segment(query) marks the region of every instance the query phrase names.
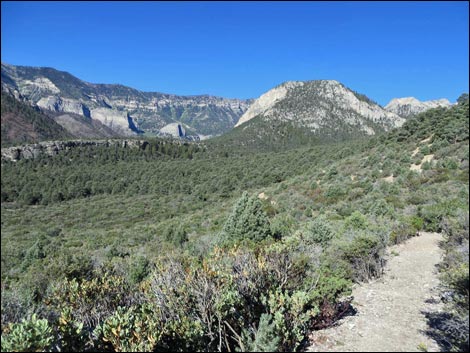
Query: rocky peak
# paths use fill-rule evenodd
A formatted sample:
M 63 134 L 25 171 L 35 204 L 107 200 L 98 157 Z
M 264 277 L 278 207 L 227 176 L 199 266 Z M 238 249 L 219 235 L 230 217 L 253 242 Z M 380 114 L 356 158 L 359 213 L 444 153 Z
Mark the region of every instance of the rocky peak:
M 267 92 L 255 101 L 240 119 L 236 127 L 260 115 L 265 120 L 274 119 L 291 122 L 298 127 L 306 128 L 314 132 L 325 130 L 331 131 L 346 127 L 347 130 L 354 130 L 369 134 L 374 134 L 380 129 L 385 130 L 402 125 L 405 120 L 393 113 L 387 111 L 366 97 L 356 93 L 335 80 L 315 80 L 303 82 L 297 81 L 284 83 Z
M 407 118 L 425 111 L 429 109 L 440 107 L 449 107 L 453 104 L 449 100 L 444 98 L 435 100 L 424 101 L 420 101 L 413 97 L 404 97 L 402 98 L 395 98 L 390 101 L 385 107 L 386 111 L 392 112 L 404 118 Z
M 274 104 L 283 99 L 284 99 L 288 91 L 298 86 L 302 86 L 304 83 L 300 81 L 288 81 L 270 90 L 262 95 L 257 99 L 255 101 L 242 116 L 238 122 L 235 126 L 239 126 L 245 122 L 250 120 L 258 115 L 267 113 L 274 105 Z

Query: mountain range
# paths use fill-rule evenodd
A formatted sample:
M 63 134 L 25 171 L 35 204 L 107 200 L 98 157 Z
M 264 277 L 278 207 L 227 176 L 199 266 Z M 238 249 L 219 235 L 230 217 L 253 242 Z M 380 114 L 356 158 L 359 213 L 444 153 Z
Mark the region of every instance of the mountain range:
M 158 135 L 167 125 L 177 123 L 184 126 L 187 134 L 201 138 L 221 134 L 232 128 L 251 103 L 252 100 L 230 99 L 206 95 L 192 96 L 182 96 L 153 92 L 144 92 L 118 84 L 94 84 L 83 81 L 66 72 L 56 70 L 52 68 L 19 66 L 15 66 L 2 63 L 1 68 L 2 91 L 8 92 L 17 98 L 47 111 L 77 114 L 98 121 L 112 129 L 116 134 L 130 136 L 143 132 Z
M 51 68 L 18 66 L 1 63 L 2 96 L 7 95 L 35 110 L 35 116 L 41 115 L 42 126 L 48 120 L 53 132 L 60 126 L 66 133 L 56 134 L 41 134 L 32 130 L 35 125 L 24 120 L 24 115 L 15 122 L 9 109 L 8 123 L 4 116 L 2 104 L 2 142 L 22 142 L 30 140 L 34 141 L 50 137 L 93 138 L 146 135 L 168 136 L 196 140 L 225 134 L 227 139 L 240 139 L 241 134 L 254 140 L 263 139 L 267 141 L 291 139 L 291 135 L 302 135 L 324 139 L 342 139 L 375 134 L 401 126 L 411 116 L 435 107 L 447 107 L 452 104 L 446 99 L 422 102 L 413 97 L 393 99 L 384 107 L 334 80 L 292 81 L 282 83 L 255 99 L 230 99 L 206 95 L 184 96 L 153 92 L 144 92 L 118 84 L 97 84 L 86 82 L 68 73 Z M 21 131 L 21 125 L 29 132 Z
M 397 98 L 393 99 L 384 107 L 387 111 L 392 112 L 405 118 L 421 113 L 427 110 L 439 107 L 449 107 L 452 105 L 448 99 L 442 99 L 426 101 L 423 102 L 413 97 L 405 97 L 403 98 Z

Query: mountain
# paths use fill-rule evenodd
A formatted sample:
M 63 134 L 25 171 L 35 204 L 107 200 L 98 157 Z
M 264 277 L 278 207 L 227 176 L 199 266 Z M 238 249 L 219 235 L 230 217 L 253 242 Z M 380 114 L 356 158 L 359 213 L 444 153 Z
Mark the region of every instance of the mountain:
M 1 108 L 1 134 L 2 146 L 27 143 L 36 143 L 40 141 L 59 139 L 60 140 L 74 138 L 104 138 L 119 137 L 120 135 L 107 126 L 98 121 L 73 113 L 64 113 L 41 110 L 38 106 L 33 106 L 23 101 L 16 99 L 11 95 L 3 91 L 1 94 L 2 101 Z
M 375 134 L 400 126 L 405 122 L 403 118 L 391 112 L 386 111 L 380 106 L 365 96 L 349 89 L 339 82 L 332 80 L 316 80 L 307 82 L 297 81 L 286 82 L 270 90 L 258 98 L 242 116 L 235 126 L 236 128 L 228 134 L 232 136 L 244 134 L 250 136 L 252 142 L 258 138 L 268 138 L 274 141 L 284 140 L 288 144 L 292 144 L 287 139 L 302 135 L 302 142 L 310 135 L 323 140 L 336 140 Z
M 208 136 L 221 134 L 230 129 L 235 125 L 239 118 L 249 107 L 251 100 L 229 99 L 207 95 L 183 96 L 153 92 L 144 92 L 118 84 L 94 84 L 83 81 L 68 73 L 51 68 L 39 67 L 15 66 L 2 63 L 1 70 L 2 90 L 41 108 L 56 112 L 77 114 L 102 123 L 110 128 L 116 133 L 129 136 L 143 132 L 159 135 L 161 129 L 170 124 L 184 124 L 187 128 L 188 135 L 195 135 L 203 138 Z
M 404 118 L 407 118 L 433 108 L 442 107 L 449 107 L 453 104 L 446 99 L 442 99 L 426 101 L 420 101 L 413 97 L 405 97 L 403 98 L 397 98 L 393 99 L 385 106 L 385 110 L 396 114 Z
M 240 119 L 235 126 L 239 126 L 257 116 L 261 116 L 265 120 L 275 120 L 288 121 L 299 127 L 307 129 L 313 132 L 325 132 L 330 135 L 342 130 L 358 131 L 368 135 L 373 135 L 379 131 L 401 126 L 405 120 L 395 114 L 387 111 L 366 97 L 356 93 L 335 80 L 316 80 L 307 82 L 297 81 L 286 82 L 269 91 L 256 100 Z

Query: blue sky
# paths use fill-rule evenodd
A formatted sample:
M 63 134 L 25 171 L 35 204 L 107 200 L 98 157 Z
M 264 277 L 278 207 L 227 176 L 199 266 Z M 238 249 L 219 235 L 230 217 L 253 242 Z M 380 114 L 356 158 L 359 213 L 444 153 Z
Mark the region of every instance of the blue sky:
M 234 98 L 255 98 L 280 83 L 290 80 L 335 79 L 384 105 L 394 97 L 414 96 L 421 100 L 447 98 L 454 102 L 461 92 L 468 92 L 469 72 L 469 6 L 467 2 L 190 2 L 15 2 L 1 1 L 1 61 L 16 65 L 47 66 L 66 71 L 86 81 L 97 83 L 121 83 L 141 90 L 180 94 L 209 94 Z

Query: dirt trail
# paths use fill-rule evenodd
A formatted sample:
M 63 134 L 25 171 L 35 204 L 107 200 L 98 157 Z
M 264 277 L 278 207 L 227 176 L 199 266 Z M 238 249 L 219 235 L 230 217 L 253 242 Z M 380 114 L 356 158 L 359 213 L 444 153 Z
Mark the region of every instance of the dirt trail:
M 425 349 L 436 352 L 440 350 L 437 343 L 422 333 L 427 327 L 425 318 L 421 311 L 436 311 L 440 309 L 439 297 L 435 288 L 439 283 L 435 265 L 441 260 L 442 252 L 437 243 L 442 239 L 440 234 L 423 232 L 420 236 L 409 239 L 407 242 L 391 247 L 389 251 L 389 260 L 383 277 L 373 282 L 356 286 L 353 290 L 353 306 L 357 311 L 356 315 L 343 317 L 336 326 L 327 329 L 314 332 L 310 338 L 311 345 L 306 349 L 310 352 L 327 351 L 421 351 Z

